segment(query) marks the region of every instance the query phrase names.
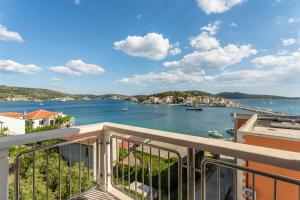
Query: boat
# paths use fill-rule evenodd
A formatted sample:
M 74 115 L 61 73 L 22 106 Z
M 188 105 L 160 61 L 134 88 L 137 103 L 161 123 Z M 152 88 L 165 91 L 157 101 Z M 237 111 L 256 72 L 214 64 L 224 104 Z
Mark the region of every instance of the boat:
M 228 128 L 227 130 L 226 128 L 226 133 L 230 135 L 234 135 L 234 129 L 232 128 Z
M 189 107 L 185 109 L 188 111 L 203 111 L 203 108 L 201 107 Z
M 216 130 L 211 130 L 213 131 L 208 131 L 209 133 L 207 134 L 211 137 L 216 138 L 222 138 L 223 136 L 221 132 L 220 134 L 220 132 Z
M 128 108 L 127 103 L 126 101 L 124 108 L 123 106 L 122 111 L 124 111 L 124 112 L 128 111 Z
M 66 102 L 68 100 L 66 99 L 60 99 L 59 102 Z

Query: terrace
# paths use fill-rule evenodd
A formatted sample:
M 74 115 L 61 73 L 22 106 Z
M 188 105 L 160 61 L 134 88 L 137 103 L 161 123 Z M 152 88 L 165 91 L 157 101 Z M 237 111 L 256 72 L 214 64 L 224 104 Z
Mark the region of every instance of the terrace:
M 0 138 L 0 199 L 123 199 L 210 199 L 242 199 L 260 199 L 256 191 L 254 179 L 251 185 L 246 185 L 237 180 L 237 173 L 242 173 L 253 176 L 267 177 L 273 183 L 271 192 L 273 199 L 278 199 L 282 192 L 278 186 L 279 181 L 294 185 L 299 192 L 300 182 L 294 178 L 246 167 L 236 160 L 252 161 L 300 172 L 300 153 L 291 152 L 194 136 L 112 123 L 101 123 L 71 128 L 41 132 L 23 135 Z M 15 156 L 14 165 L 9 164 L 8 156 L 10 147 L 33 144 L 32 148 L 22 151 Z M 64 142 L 56 143 L 40 143 L 55 139 L 60 139 Z M 240 192 L 241 185 L 237 185 L 242 183 L 246 190 Z M 30 166 L 25 166 L 24 161 L 29 160 Z M 244 126 L 243 132 L 252 127 Z M 124 137 L 119 134 L 134 136 L 132 137 Z

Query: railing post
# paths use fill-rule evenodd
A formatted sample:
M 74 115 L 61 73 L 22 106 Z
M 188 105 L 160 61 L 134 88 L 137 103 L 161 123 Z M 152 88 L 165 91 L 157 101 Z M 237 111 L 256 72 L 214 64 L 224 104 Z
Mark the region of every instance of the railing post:
M 99 163 L 99 177 L 98 175 L 99 181 L 99 188 L 104 191 L 107 191 L 110 181 L 110 132 L 108 131 L 103 131 L 100 135 L 97 142 L 99 146 L 100 151 L 100 155 L 98 156 L 99 160 L 97 163 Z
M 8 149 L 0 149 L 0 199 L 3 200 L 7 200 L 8 198 L 8 186 L 9 188 L 8 181 L 9 168 L 8 159 Z
M 187 177 L 188 175 L 187 190 L 188 200 L 194 200 L 195 198 L 195 150 L 192 148 L 188 148 L 187 157 Z

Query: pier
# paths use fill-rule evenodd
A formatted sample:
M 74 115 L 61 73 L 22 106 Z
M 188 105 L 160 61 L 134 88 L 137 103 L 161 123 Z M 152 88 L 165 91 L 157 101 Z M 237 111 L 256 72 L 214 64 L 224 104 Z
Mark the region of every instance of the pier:
M 231 107 L 245 110 L 261 114 L 272 115 L 278 115 L 283 116 L 288 115 L 284 113 L 271 111 L 262 109 L 252 108 L 244 105 L 238 104 L 232 104 Z

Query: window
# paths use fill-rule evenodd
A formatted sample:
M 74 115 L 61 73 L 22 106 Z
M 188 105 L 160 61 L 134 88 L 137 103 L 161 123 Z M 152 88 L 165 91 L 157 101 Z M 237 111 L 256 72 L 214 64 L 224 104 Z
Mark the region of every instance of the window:
M 39 125 L 44 125 L 44 120 L 40 120 L 39 123 Z

